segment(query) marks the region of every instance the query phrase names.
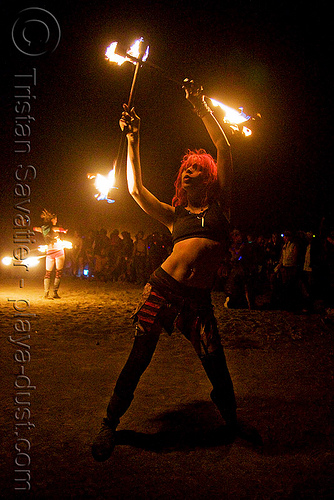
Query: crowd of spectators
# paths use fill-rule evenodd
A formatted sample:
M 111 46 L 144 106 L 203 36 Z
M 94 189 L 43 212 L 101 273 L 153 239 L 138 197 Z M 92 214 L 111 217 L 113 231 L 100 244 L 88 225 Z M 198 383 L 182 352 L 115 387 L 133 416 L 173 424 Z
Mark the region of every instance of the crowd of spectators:
M 67 251 L 66 274 L 81 278 L 88 278 L 100 281 L 125 281 L 142 285 L 146 283 L 149 276 L 164 261 L 171 251 L 171 241 L 168 236 L 158 233 L 153 233 L 145 237 L 143 231 L 139 231 L 134 238 L 126 230 L 120 233 L 118 229 L 112 230 L 108 236 L 107 229 L 103 228 L 95 232 L 91 230 L 86 234 L 81 234 L 77 231 L 68 235 L 74 247 Z
M 244 236 L 236 229 L 230 234 L 230 245 L 229 250 L 219 271 L 217 288 L 226 293 L 226 307 L 256 309 L 261 301 L 259 297 L 267 299 L 261 304 L 268 308 L 298 312 L 311 312 L 317 309 L 333 308 L 334 298 L 334 231 L 323 237 L 309 232 L 298 231 L 294 234 L 288 230 L 281 234 L 274 233 L 268 238 L 261 236 L 255 237 L 251 235 Z
M 282 234 L 274 233 L 269 237 L 242 234 L 237 228 L 231 232 L 229 248 L 222 257 L 222 264 L 217 274 L 215 290 L 225 292 L 225 307 L 255 309 L 261 307 L 299 312 L 311 312 L 317 308 L 333 308 L 334 296 L 334 232 L 330 232 L 326 235 L 316 235 L 311 232 L 300 231 L 294 234 L 287 230 Z M 84 235 L 76 231 L 69 237 L 73 244 L 73 249 L 67 251 L 66 273 L 73 276 L 103 281 L 123 281 L 144 285 L 151 273 L 166 259 L 172 248 L 171 238 L 167 235 L 156 232 L 145 237 L 144 232 L 140 230 L 133 238 L 128 231 L 120 232 L 116 229 L 109 233 L 103 228 L 95 232 L 89 231 Z

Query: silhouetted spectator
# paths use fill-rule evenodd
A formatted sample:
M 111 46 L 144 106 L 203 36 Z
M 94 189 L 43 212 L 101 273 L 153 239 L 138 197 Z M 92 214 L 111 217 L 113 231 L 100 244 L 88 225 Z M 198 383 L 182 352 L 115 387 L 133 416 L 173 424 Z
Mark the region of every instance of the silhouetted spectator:
M 134 261 L 135 279 L 137 284 L 144 285 L 146 282 L 148 277 L 147 268 L 147 255 L 148 255 L 146 242 L 144 239 L 144 235 L 143 231 L 139 231 L 135 237 L 133 257 Z
M 298 247 L 296 243 L 293 239 L 292 233 L 289 231 L 285 231 L 283 238 L 283 245 L 279 263 L 274 270 L 279 273 L 280 278 L 279 307 L 285 310 L 296 311 L 300 306 L 300 299 L 298 287 Z
M 236 229 L 231 232 L 230 237 L 231 243 L 229 248 L 230 260 L 229 262 L 230 266 L 229 274 L 226 285 L 226 296 L 225 307 L 238 309 L 241 308 L 250 308 L 247 286 L 248 275 L 247 264 L 246 264 L 248 257 L 246 254 L 246 248 L 240 231 Z
M 120 253 L 119 270 L 120 274 L 118 280 L 122 281 L 126 281 L 130 282 L 133 281 L 132 259 L 133 255 L 133 250 L 134 244 L 132 240 L 129 232 L 123 230 L 122 235 L 122 243 L 120 247 Z
M 159 233 L 154 233 L 149 235 L 147 239 L 148 257 L 149 271 L 149 275 L 158 267 L 162 264 L 167 257 L 168 253 L 163 241 L 162 235 Z
M 96 279 L 105 280 L 107 279 L 109 259 L 110 245 L 110 241 L 107 235 L 107 230 L 103 228 L 98 232 L 95 241 L 94 247 L 95 267 L 95 271 L 94 269 Z
M 122 240 L 119 235 L 119 229 L 114 229 L 110 236 L 110 242 L 109 259 L 110 269 L 109 276 L 112 281 L 117 281 L 121 273 L 120 260 L 121 262 L 121 254 Z

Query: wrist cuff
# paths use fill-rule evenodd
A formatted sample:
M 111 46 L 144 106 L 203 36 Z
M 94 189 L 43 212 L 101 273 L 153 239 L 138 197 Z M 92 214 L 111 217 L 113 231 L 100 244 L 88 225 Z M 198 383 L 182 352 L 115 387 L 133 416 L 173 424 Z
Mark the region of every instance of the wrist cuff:
M 205 101 L 202 101 L 199 106 L 196 106 L 194 110 L 195 113 L 201 118 L 208 114 L 212 114 L 212 110 L 211 109 Z

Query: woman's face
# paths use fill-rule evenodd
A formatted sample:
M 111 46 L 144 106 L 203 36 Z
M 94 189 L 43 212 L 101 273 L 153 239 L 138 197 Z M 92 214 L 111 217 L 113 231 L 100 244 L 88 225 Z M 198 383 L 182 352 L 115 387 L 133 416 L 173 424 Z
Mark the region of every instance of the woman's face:
M 185 190 L 203 185 L 203 170 L 201 165 L 194 163 L 183 170 L 182 175 L 182 186 Z

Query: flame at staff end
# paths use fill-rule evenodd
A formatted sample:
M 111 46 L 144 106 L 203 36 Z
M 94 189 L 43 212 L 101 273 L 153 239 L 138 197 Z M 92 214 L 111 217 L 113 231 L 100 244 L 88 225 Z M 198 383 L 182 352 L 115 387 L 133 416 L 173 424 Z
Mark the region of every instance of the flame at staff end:
M 245 114 L 242 107 L 238 108 L 238 110 L 232 108 L 210 97 L 209 98 L 211 102 L 214 107 L 219 107 L 223 110 L 225 115 L 223 121 L 224 123 L 228 124 L 233 131 L 241 131 L 244 136 L 248 137 L 252 135 L 252 130 L 245 126 L 240 127 L 241 124 L 248 121 L 252 119 L 252 117 Z
M 141 55 L 141 45 L 144 41 L 143 37 L 141 37 L 141 38 L 135 41 L 134 43 L 127 52 L 128 55 L 134 58 L 139 59 Z M 144 54 L 141 59 L 143 63 L 147 60 L 149 53 L 149 46 L 147 46 Z
M 12 257 L 6 256 L 2 259 L 2 264 L 6 266 L 8 266 L 12 264 Z
M 105 200 L 109 203 L 114 203 L 115 201 L 109 197 L 109 192 L 113 189 L 118 189 L 115 186 L 115 169 L 110 170 L 107 176 L 99 174 L 100 173 L 94 174 L 87 174 L 88 179 L 95 179 L 94 184 L 99 194 L 95 194 L 95 198 L 99 201 Z
M 140 59 L 141 53 L 140 48 L 141 50 L 141 44 L 145 40 L 141 37 L 135 41 L 127 52 L 126 51 L 127 56 L 122 56 L 116 53 L 118 42 L 112 42 L 107 48 L 105 53 L 105 57 L 108 61 L 113 62 L 121 66 L 125 62 L 130 62 L 134 65 Z M 149 46 L 147 46 L 144 54 L 141 59 L 143 63 L 147 60 L 149 53 Z
M 211 101 L 214 107 L 220 107 L 225 113 L 224 122 L 226 123 L 237 124 L 237 125 L 249 120 L 252 116 L 248 116 L 243 112 L 243 108 L 241 107 L 238 111 L 212 98 L 209 98 Z
M 117 63 L 120 67 L 127 59 L 126 58 L 117 54 L 116 53 L 116 49 L 118 42 L 112 42 L 107 48 L 105 54 L 106 59 L 110 61 L 111 62 L 113 62 Z
M 37 257 L 31 256 L 33 257 L 27 257 L 26 259 L 22 260 L 18 260 L 14 259 L 16 263 L 20 263 L 29 268 L 30 267 L 36 267 L 39 263 L 41 257 Z M 5 256 L 1 261 L 3 265 L 8 266 L 12 265 L 14 261 L 12 257 Z

